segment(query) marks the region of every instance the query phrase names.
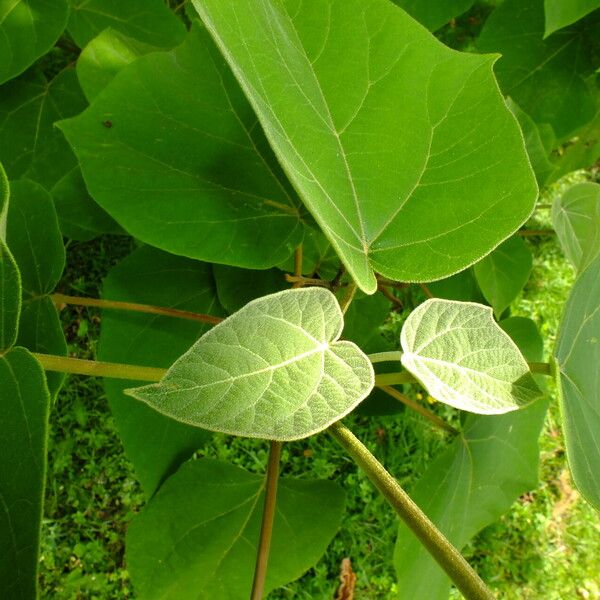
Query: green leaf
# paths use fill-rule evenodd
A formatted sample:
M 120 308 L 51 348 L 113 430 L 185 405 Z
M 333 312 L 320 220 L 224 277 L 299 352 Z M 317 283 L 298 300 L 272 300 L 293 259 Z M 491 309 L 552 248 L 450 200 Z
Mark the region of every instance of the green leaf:
M 111 270 L 103 285 L 103 298 L 108 299 L 160 305 L 185 310 L 220 315 L 224 313 L 218 302 L 211 270 L 208 265 L 171 255 L 149 247 L 141 247 Z M 143 404 L 124 396 L 123 390 L 132 383 L 109 379 L 104 382 L 106 394 L 128 457 L 131 461 L 147 496 L 151 496 L 163 480 L 171 474 L 200 447 L 208 441 L 210 435 L 205 431 L 179 423 L 160 414 Z M 98 355 L 99 360 L 157 367 L 167 367 L 193 344 L 208 326 L 194 321 L 130 312 L 108 310 L 103 313 Z M 150 445 L 147 440 L 161 440 Z
M 431 293 L 435 297 L 449 300 L 466 301 L 480 303 L 485 303 L 485 300 L 480 290 L 472 269 L 470 268 L 445 279 L 434 282 L 428 283 L 428 287 Z
M 473 5 L 475 0 L 392 0 L 398 5 L 431 31 L 435 31 L 447 23 L 453 18 L 460 15 L 468 10 Z
M 48 416 L 50 400 L 42 368 L 28 351 L 22 348 L 15 348 L 0 356 L 0 421 L 3 425 L 0 429 L 0 538 L 2 545 L 0 556 L 0 598 L 26 600 L 37 598 L 37 586 L 38 556 L 46 471 L 46 448 Z
M 528 281 L 533 265 L 533 257 L 528 245 L 519 237 L 513 236 L 507 240 L 474 266 L 475 277 L 484 296 L 493 308 L 497 319 L 518 295 Z
M 67 23 L 69 11 L 69 0 L 0 0 L 0 84 L 20 74 L 40 57 L 50 50 L 63 31 Z
M 343 329 L 343 316 L 334 294 L 322 288 L 301 288 L 287 290 L 255 300 L 205 334 L 192 348 L 174 363 L 160 383 L 129 390 L 129 394 L 160 412 L 179 421 L 211 430 L 236 435 L 286 441 L 307 437 L 324 429 L 347 414 L 365 398 L 374 386 L 374 373 L 370 361 L 354 343 L 338 340 Z
M 336 2 L 329 0 L 299 3 L 295 0 L 240 0 L 234 4 L 215 0 L 194 0 L 194 5 L 228 61 L 251 102 L 278 157 L 303 200 L 328 237 L 358 286 L 368 294 L 376 291 L 375 271 L 399 281 L 428 281 L 450 275 L 475 262 L 513 232 L 530 215 L 537 190 L 517 125 L 500 95 L 492 73 L 493 57 L 451 52 L 409 16 L 386 0 Z
M 553 225 L 563 250 L 571 263 L 580 272 L 586 268 L 600 252 L 600 185 L 589 182 L 572 185 L 563 195 L 555 198 L 552 208 L 552 217 Z
M 501 328 L 506 332 L 517 345 L 522 353 L 529 362 L 541 362 L 543 358 L 543 341 L 536 324 L 533 320 L 525 317 L 516 317 L 512 316 L 505 319 L 498 323 Z
M 596 508 L 600 510 L 600 383 L 598 367 L 600 363 L 600 256 L 597 256 L 578 277 L 566 305 L 560 328 L 555 354 L 559 386 L 562 418 L 568 458 L 574 481 L 584 497 Z
M 496 416 L 468 416 L 463 427 L 463 432 L 432 462 L 410 495 L 454 545 L 460 549 L 478 532 L 495 521 L 510 508 L 520 495 L 537 486 L 539 451 L 537 442 L 543 423 L 548 403 L 539 401 L 518 412 Z M 406 598 L 425 598 L 429 600 L 447 600 L 450 592 L 450 581 L 431 556 L 423 551 L 420 543 L 405 525 L 401 523 L 393 562 L 398 576 L 398 588 Z
M 578 21 L 596 9 L 600 8 L 600 0 L 544 0 L 545 16 L 545 35 L 547 36 L 560 29 Z
M 7 242 L 18 265 L 21 276 L 22 288 L 25 296 L 36 297 L 51 293 L 60 279 L 65 265 L 65 250 L 52 198 L 41 186 L 31 181 L 20 180 L 11 182 L 11 197 L 8 214 Z
M 0 352 L 9 348 L 15 343 L 17 337 L 19 317 L 21 308 L 21 286 L 19 273 L 15 260 L 3 241 L 0 241 Z
M 182 46 L 172 52 L 155 53 L 142 57 L 122 70 L 83 114 L 60 125 L 79 157 L 85 181 L 93 198 L 130 233 L 143 241 L 173 253 L 213 262 L 251 268 L 269 268 L 287 259 L 303 238 L 299 201 L 284 179 L 256 123 L 256 118 L 206 32 L 195 28 Z
M 227 463 L 206 459 L 185 463 L 163 486 L 129 528 L 127 540 L 127 562 L 134 586 L 139 596 L 146 599 L 201 600 L 247 600 L 250 596 L 264 497 L 264 478 Z M 344 509 L 344 493 L 336 484 L 328 481 L 299 480 L 283 478 L 278 482 L 277 505 L 264 594 L 297 578 L 318 561 L 338 529 Z
M 487 20 L 478 41 L 478 49 L 483 52 L 498 52 L 503 55 L 496 65 L 497 77 L 504 93 L 510 96 L 537 123 L 546 123 L 551 125 L 559 139 L 563 139 L 592 119 L 596 111 L 596 99 L 584 79 L 594 71 L 593 54 L 591 46 L 597 39 L 598 23 L 578 24 L 544 40 L 544 11 L 543 0 L 507 0 L 496 8 Z
M 103 30 L 110 27 L 123 34 L 148 44 L 164 48 L 172 48 L 183 40 L 185 33 L 184 25 L 168 8 L 162 0 L 128 0 L 124 2 L 120 0 L 71 0 L 71 12 L 67 29 L 79 47 L 83 48 L 97 35 Z
M 69 238 L 81 241 L 88 241 L 104 233 L 117 234 L 125 234 L 124 230 L 89 196 L 80 168 L 76 166 L 62 177 L 51 190 L 62 234 Z
M 87 98 L 91 102 L 123 68 L 141 56 L 160 49 L 155 46 L 144 43 L 134 38 L 129 37 L 109 27 L 96 36 L 82 51 L 77 61 L 77 74 L 82 88 Z
M 230 314 L 240 309 L 250 301 L 263 296 L 289 288 L 289 284 L 285 280 L 283 272 L 278 269 L 256 270 L 242 269 L 220 265 L 214 265 L 213 270 L 217 288 L 218 297 L 221 304 Z
M 0 241 L 6 242 L 6 230 L 9 196 L 9 183 L 2 163 L 0 163 Z
M 430 299 L 415 309 L 406 320 L 401 333 L 402 365 L 418 378 L 431 395 L 438 400 L 460 409 L 481 414 L 499 414 L 518 409 L 541 395 L 530 373 L 528 365 L 518 348 L 510 338 L 495 322 L 490 308 L 476 304 L 437 299 Z
M 49 190 L 64 175 L 78 163 L 62 133 L 55 128 L 54 124 L 57 120 L 69 117 L 80 112 L 86 104 L 73 68 L 67 68 L 49 82 L 38 72 L 28 72 L 19 78 L 0 88 L 0 157 L 11 180 L 26 177 L 39 183 Z

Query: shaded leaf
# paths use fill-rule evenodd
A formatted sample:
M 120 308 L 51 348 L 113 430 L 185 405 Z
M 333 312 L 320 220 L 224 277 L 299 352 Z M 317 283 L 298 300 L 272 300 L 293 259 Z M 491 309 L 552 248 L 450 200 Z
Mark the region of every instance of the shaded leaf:
M 497 319 L 518 295 L 528 281 L 533 265 L 533 259 L 531 251 L 526 243 L 519 236 L 512 236 L 474 266 L 475 277 L 484 296 L 493 308 Z
M 574 481 L 582 494 L 596 509 L 600 510 L 600 381 L 599 373 L 600 357 L 600 256 L 597 256 L 578 277 L 568 299 L 562 319 L 555 354 L 560 395 L 561 411 L 568 458 Z
M 161 488 L 155 497 L 130 526 L 127 539 L 127 562 L 135 588 L 140 596 L 147 599 L 200 600 L 247 600 L 250 595 L 264 496 L 264 478 L 229 464 L 208 459 L 185 463 Z M 344 495 L 342 490 L 333 482 L 289 479 L 283 478 L 279 482 L 272 542 L 264 594 L 295 579 L 317 562 L 338 529 L 344 508 Z
M 589 182 L 572 185 L 563 195 L 555 198 L 552 208 L 552 217 L 553 225 L 563 250 L 569 260 L 578 271 L 584 270 L 600 252 L 600 185 Z
M 479 50 L 483 52 L 500 52 L 502 56 L 495 69 L 500 84 L 505 94 L 511 96 L 536 123 L 547 123 L 552 126 L 558 138 L 564 138 L 592 119 L 596 111 L 596 100 L 584 79 L 594 71 L 593 54 L 590 47 L 598 40 L 598 23 L 578 24 L 563 30 L 557 34 L 544 39 L 544 0 L 507 0 L 496 8 L 487 20 L 477 43 Z
M 85 107 L 86 103 L 73 68 L 67 68 L 49 82 L 38 72 L 29 72 L 0 88 L 0 138 L 4 141 L 0 145 L 0 159 L 4 164 L 8 176 L 11 180 L 26 177 L 39 183 L 49 190 L 61 177 L 75 166 L 77 161 L 63 135 L 53 126 L 57 120 L 69 117 L 80 112 Z
M 465 12 L 473 5 L 475 0 L 392 0 L 423 25 L 433 32 L 447 23 L 453 18 L 458 16 Z
M 526 359 L 531 362 L 541 362 L 543 359 L 543 341 L 536 324 L 533 320 L 525 317 L 512 316 L 497 323 L 511 338 L 515 342 Z
M 30 600 L 37 597 L 38 556 L 46 471 L 46 454 L 47 426 L 50 400 L 42 368 L 28 351 L 22 348 L 14 348 L 0 356 L 0 465 L 0 538 L 2 545 L 0 556 L 0 597 L 13 600 Z
M 600 8 L 600 0 L 544 0 L 545 16 L 545 35 L 547 36 L 558 30 L 579 20 L 596 9 Z
M 141 247 L 111 270 L 103 285 L 103 298 L 151 304 L 216 315 L 222 315 L 223 311 L 218 302 L 214 283 L 209 265 L 174 256 L 149 247 Z M 106 394 L 128 457 L 131 461 L 147 496 L 151 496 L 163 480 L 171 474 L 200 447 L 208 441 L 210 435 L 205 431 L 179 423 L 123 395 L 123 390 L 132 383 L 107 378 L 104 382 Z M 103 314 L 98 356 L 100 360 L 157 367 L 167 367 L 193 344 L 208 326 L 199 322 L 139 313 L 106 310 Z M 160 443 L 147 443 L 159 439 Z
M 83 48 L 97 35 L 106 28 L 110 27 L 127 36 L 135 38 L 142 42 L 164 48 L 171 48 L 181 42 L 185 34 L 185 29 L 182 22 L 171 12 L 162 0 L 128 0 L 124 2 L 120 0 L 71 0 L 71 12 L 67 29 L 79 47 Z
M 69 11 L 69 0 L 0 0 L 0 84 L 20 74 L 40 57 L 50 50 L 63 31 L 67 23 Z
M 374 386 L 374 374 L 370 361 L 354 343 L 346 341 L 338 341 L 343 329 L 343 315 L 334 294 L 322 288 L 301 288 L 287 290 L 254 300 L 208 332 L 170 368 L 160 383 L 129 390 L 129 394 L 160 412 L 182 422 L 215 431 L 243 436 L 285 441 L 304 438 L 320 431 L 347 414 L 365 398 Z
M 18 324 L 21 307 L 21 295 L 20 278 L 17 266 L 15 261 L 5 244 L 4 241 L 0 240 L 0 297 L 2 301 L 0 304 L 0 351 L 8 349 L 15 343 L 18 330 Z
M 427 284 L 429 290 L 434 297 L 451 300 L 477 302 L 478 303 L 485 303 L 485 300 L 480 290 L 472 268 L 470 268 L 445 279 L 433 282 Z
M 437 299 L 430 299 L 415 309 L 406 320 L 401 333 L 402 363 L 424 386 L 434 398 L 457 408 L 482 414 L 500 414 L 520 408 L 541 394 L 530 373 L 527 363 L 516 345 L 504 331 L 494 322 L 491 309 L 478 304 Z
M 301 196 L 359 286 L 368 294 L 376 291 L 375 271 L 399 281 L 428 281 L 450 275 L 473 263 L 514 231 L 532 210 L 536 189 L 517 125 L 500 95 L 491 70 L 495 57 L 456 53 L 445 47 L 400 9 L 385 0 L 374 0 L 366 5 L 362 0 L 322 0 L 314 2 L 241 0 L 233 4 L 215 0 L 194 0 L 194 5 L 228 61 L 256 111 L 275 152 Z
M 268 268 L 285 260 L 300 242 L 303 234 L 297 197 L 285 182 L 256 123 L 256 118 L 206 33 L 195 28 L 177 50 L 144 56 L 123 69 L 101 93 L 83 114 L 60 125 L 79 157 L 85 181 L 93 198 L 130 233 L 143 241 L 171 252 L 213 262 L 251 268 Z

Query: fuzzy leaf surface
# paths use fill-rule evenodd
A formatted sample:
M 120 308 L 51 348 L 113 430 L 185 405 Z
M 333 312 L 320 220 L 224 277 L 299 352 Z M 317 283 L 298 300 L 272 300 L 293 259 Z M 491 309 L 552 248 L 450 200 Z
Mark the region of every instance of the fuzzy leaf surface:
M 183 45 L 171 52 L 153 53 L 142 57 L 122 69 L 83 114 L 60 124 L 79 159 L 86 184 L 91 195 L 117 222 L 138 239 L 172 253 L 207 261 L 249 268 L 268 268 L 286 260 L 301 241 L 303 233 L 300 202 L 283 176 L 258 126 L 254 114 L 207 33 L 194 27 Z
M 456 408 L 482 414 L 499 414 L 519 409 L 541 395 L 531 375 L 528 366 L 519 349 L 511 339 L 495 322 L 490 308 L 473 303 L 434 299 L 430 299 L 415 309 L 406 320 L 401 333 L 402 363 L 424 386 L 434 398 Z
M 288 290 L 254 300 L 208 332 L 186 353 L 174 363 L 160 383 L 129 390 L 130 394 L 163 414 L 185 423 L 228 434 L 284 441 L 304 438 L 320 431 L 347 414 L 365 398 L 374 386 L 374 374 L 370 361 L 354 343 L 338 340 L 343 330 L 343 315 L 334 294 L 322 288 L 301 288 Z
M 478 260 L 515 230 L 532 210 L 537 190 L 517 126 L 499 93 L 492 71 L 494 57 L 451 52 L 403 11 L 386 0 L 334 0 L 302 1 L 242 0 L 231 4 L 220 0 L 192 0 L 252 104 L 270 142 L 291 181 L 361 289 L 370 294 L 376 290 L 375 271 L 399 281 L 428 281 L 455 273 Z
M 37 597 L 38 556 L 46 471 L 46 450 L 47 428 L 50 398 L 42 368 L 27 350 L 17 347 L 0 356 L 0 470 L 0 537 L 2 548 L 0 555 L 0 597 L 17 600 L 30 600 Z
M 578 277 L 567 302 L 560 327 L 555 354 L 560 395 L 562 419 L 569 463 L 575 483 L 583 495 L 596 509 L 600 510 L 600 306 L 600 256 L 597 256 Z
M 103 284 L 103 299 L 151 304 L 219 316 L 225 314 L 218 301 L 210 265 L 164 253 L 149 246 L 138 249 L 112 269 Z M 163 481 L 197 450 L 211 438 L 206 431 L 177 422 L 122 394 L 132 383 L 113 379 L 105 379 L 104 388 L 127 455 L 132 462 L 147 497 L 151 496 Z M 168 317 L 123 311 L 104 311 L 98 353 L 99 360 L 166 368 L 191 346 L 210 326 L 203 323 Z M 160 444 L 148 444 L 149 439 L 160 440 Z
M 135 588 L 140 596 L 149 600 L 247 600 L 250 596 L 255 558 L 264 498 L 264 477 L 251 473 L 231 464 L 208 459 L 185 463 L 163 486 L 129 528 L 127 540 L 127 561 Z M 334 482 L 281 478 L 278 486 L 277 503 L 268 569 L 265 585 L 265 595 L 275 588 L 294 580 L 316 563 L 337 531 L 343 514 L 344 493 Z
M 589 182 L 572 185 L 563 195 L 555 198 L 552 208 L 552 217 L 553 225 L 563 250 L 569 260 L 578 271 L 584 270 L 600 252 L 600 185 Z
M 0 84 L 20 74 L 36 60 L 50 50 L 63 31 L 67 23 L 69 11 L 69 0 L 0 0 Z

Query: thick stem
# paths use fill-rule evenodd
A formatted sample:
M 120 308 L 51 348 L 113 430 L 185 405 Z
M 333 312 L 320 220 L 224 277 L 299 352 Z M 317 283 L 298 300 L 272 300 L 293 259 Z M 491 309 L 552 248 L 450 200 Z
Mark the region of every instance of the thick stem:
M 59 356 L 36 353 L 34 355 L 44 369 L 50 371 L 110 378 L 155 382 L 160 381 L 166 372 L 166 369 L 132 365 L 85 360 L 81 359 Z
M 391 386 L 381 386 L 380 389 L 392 397 L 401 402 L 416 412 L 422 415 L 437 427 L 454 435 L 458 435 L 459 431 L 457 430 L 435 414 L 403 394 Z
M 364 445 L 342 423 L 338 422 L 329 427 L 329 431 L 338 442 L 350 455 L 381 493 L 451 579 L 467 600 L 493 600 L 494 597 L 489 589 L 460 553 L 437 528 Z
M 277 441 L 271 441 L 268 464 L 266 476 L 264 507 L 255 568 L 254 577 L 251 596 L 251 600 L 262 600 L 264 591 L 264 587 L 267 570 L 276 504 L 276 499 L 282 443 Z
M 387 351 L 383 352 L 380 352 L 367 355 L 371 363 L 390 362 L 399 362 L 402 355 L 402 351 Z
M 224 319 L 215 316 L 187 311 L 171 308 L 127 302 L 116 301 L 92 298 L 70 296 L 56 293 L 50 296 L 56 305 L 66 304 L 82 306 L 98 307 L 104 309 L 110 309 L 132 311 L 185 319 L 212 324 L 217 324 Z

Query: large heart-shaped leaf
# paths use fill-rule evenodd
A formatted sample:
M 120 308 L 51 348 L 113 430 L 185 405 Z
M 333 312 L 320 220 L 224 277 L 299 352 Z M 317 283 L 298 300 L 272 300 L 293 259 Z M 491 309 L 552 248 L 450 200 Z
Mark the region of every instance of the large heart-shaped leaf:
M 600 252 L 600 185 L 588 182 L 577 184 L 571 187 L 562 195 L 555 198 L 552 208 L 552 217 L 553 225 L 564 252 L 569 260 L 578 271 L 584 270 Z
M 558 30 L 579 20 L 596 9 L 600 8 L 600 0 L 544 0 L 545 16 L 545 34 L 549 35 Z
M 518 409 L 540 396 L 540 392 L 519 349 L 511 339 L 494 321 L 491 308 L 468 302 L 461 302 L 438 299 L 430 299 L 415 309 L 405 322 L 401 333 L 402 363 L 427 389 L 434 398 L 457 408 L 481 414 L 499 414 Z
M 162 0 L 128 0 L 124 2 L 120 0 L 71 0 L 72 7 L 67 29 L 77 44 L 82 48 L 91 40 L 104 29 L 111 27 L 127 36 L 135 38 L 145 43 L 165 48 L 170 48 L 181 42 L 185 34 L 183 23 L 168 8 Z
M 215 286 L 210 265 L 168 254 L 148 246 L 138 249 L 112 269 L 103 284 L 103 299 L 151 304 L 218 316 L 225 314 L 217 299 Z M 134 402 L 122 393 L 132 383 L 113 379 L 105 379 L 104 388 L 127 455 L 132 462 L 145 493 L 150 498 L 159 485 L 199 448 L 209 440 L 210 434 L 206 431 L 177 422 L 158 413 L 142 403 Z M 205 323 L 147 314 L 118 311 L 104 311 L 98 353 L 99 360 L 166 368 L 191 346 L 208 328 Z M 149 444 L 148 439 L 161 440 L 159 444 Z
M 576 485 L 588 501 L 600 511 L 600 320 L 600 255 L 588 265 L 577 280 L 569 297 L 562 320 L 555 352 L 564 432 L 569 462 Z
M 250 268 L 268 268 L 286 260 L 302 240 L 303 231 L 300 202 L 282 174 L 256 122 L 255 116 L 207 33 L 196 27 L 177 50 L 144 56 L 121 70 L 83 114 L 60 125 L 78 155 L 87 186 L 93 198 L 133 235 L 146 242 L 173 253 L 208 261 Z
M 334 295 L 322 287 L 287 290 L 254 300 L 204 335 L 190 350 L 174 363 L 161 382 L 128 391 L 131 395 L 171 418 L 206 429 L 237 435 L 277 440 L 290 440 L 303 438 L 322 430 L 347 414 L 366 397 L 374 386 L 374 373 L 370 361 L 353 342 L 337 341 L 343 329 L 343 315 Z
M 14 77 L 22 72 L 38 58 L 50 50 L 66 26 L 69 12 L 69 0 L 0 0 L 0 84 Z
M 455 273 L 478 260 L 515 230 L 530 215 L 537 190 L 518 127 L 499 93 L 491 70 L 495 57 L 456 53 L 444 46 L 403 11 L 386 0 L 318 0 L 300 3 L 295 0 L 241 0 L 231 3 L 220 0 L 192 0 L 250 100 L 279 159 L 303 199 L 358 284 L 367 294 L 376 291 L 375 271 L 400 281 L 428 281 Z
M 26 600 L 37 598 L 37 576 L 39 560 L 38 556 L 46 471 L 46 446 L 48 417 L 50 398 L 42 368 L 27 350 L 18 347 L 0 355 L 0 535 L 2 549 L 0 553 L 0 598 Z
M 264 478 L 229 464 L 208 459 L 185 463 L 163 486 L 129 528 L 127 540 L 127 564 L 139 597 L 148 600 L 247 600 L 250 595 L 264 496 Z M 277 504 L 264 594 L 297 578 L 321 557 L 340 524 L 344 506 L 344 493 L 336 484 L 328 481 L 300 480 L 282 478 L 278 484 Z

